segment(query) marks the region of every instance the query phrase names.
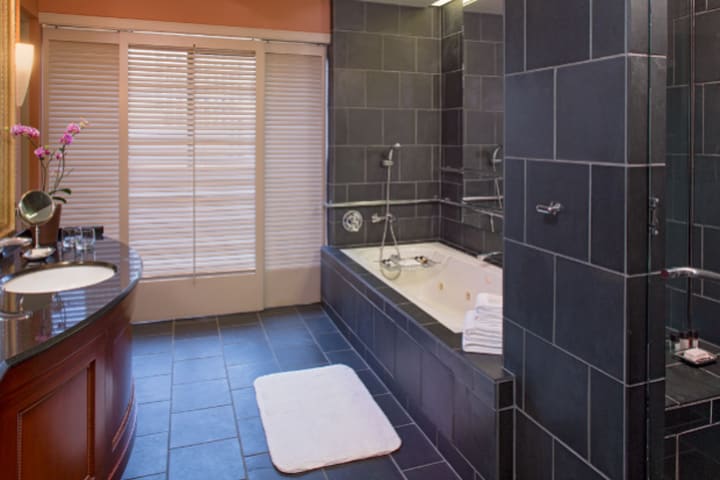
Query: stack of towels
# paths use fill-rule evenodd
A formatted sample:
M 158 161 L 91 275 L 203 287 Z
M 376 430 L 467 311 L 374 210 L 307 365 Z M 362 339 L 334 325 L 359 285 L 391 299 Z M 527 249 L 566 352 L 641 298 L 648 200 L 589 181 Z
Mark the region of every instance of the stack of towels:
M 463 350 L 467 352 L 502 355 L 502 327 L 503 319 L 502 296 L 486 293 L 482 293 L 477 296 L 475 308 L 466 313 L 462 338 L 463 342 Z

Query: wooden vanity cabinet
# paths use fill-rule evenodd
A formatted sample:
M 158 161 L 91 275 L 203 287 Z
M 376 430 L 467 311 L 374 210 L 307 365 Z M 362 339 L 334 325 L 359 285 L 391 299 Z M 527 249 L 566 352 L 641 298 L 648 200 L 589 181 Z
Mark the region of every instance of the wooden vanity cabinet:
M 0 480 L 59 480 L 120 479 L 131 451 L 136 423 L 136 408 L 131 368 L 131 347 L 132 335 L 130 320 L 134 296 L 132 292 L 107 312 L 76 331 L 72 332 L 52 346 L 10 366 L 0 381 Z

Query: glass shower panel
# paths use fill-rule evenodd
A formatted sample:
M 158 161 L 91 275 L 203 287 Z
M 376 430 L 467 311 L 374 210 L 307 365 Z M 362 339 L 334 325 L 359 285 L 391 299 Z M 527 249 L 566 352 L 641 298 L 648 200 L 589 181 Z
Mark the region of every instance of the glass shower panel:
M 693 267 L 690 277 L 681 276 L 665 283 L 666 317 L 667 334 L 674 336 L 690 331 L 699 335 L 699 346 L 713 354 L 720 351 L 720 283 L 708 278 L 720 271 L 720 2 L 713 0 L 668 0 L 668 30 L 667 121 L 666 138 L 667 142 L 665 204 L 666 235 L 665 264 L 669 267 Z M 712 407 L 720 404 L 720 366 L 693 367 L 682 363 L 669 348 L 666 354 L 665 381 L 664 480 L 694 479 L 707 480 L 720 478 L 720 425 L 712 423 L 719 419 Z

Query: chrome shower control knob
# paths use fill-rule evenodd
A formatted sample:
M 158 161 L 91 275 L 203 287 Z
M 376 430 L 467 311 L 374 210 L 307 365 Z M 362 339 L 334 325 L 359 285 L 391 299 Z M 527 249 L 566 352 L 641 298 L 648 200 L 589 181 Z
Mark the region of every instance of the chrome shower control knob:
M 363 216 L 359 211 L 355 210 L 348 210 L 344 215 L 342 221 L 343 226 L 346 231 L 354 233 L 358 232 L 361 230 L 363 223 Z

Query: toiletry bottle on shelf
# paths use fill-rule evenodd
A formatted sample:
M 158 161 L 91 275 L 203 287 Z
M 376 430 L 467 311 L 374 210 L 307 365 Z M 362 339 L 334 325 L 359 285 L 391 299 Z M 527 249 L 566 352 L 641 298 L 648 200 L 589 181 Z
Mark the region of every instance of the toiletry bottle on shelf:
M 690 347 L 690 343 L 687 332 L 684 331 L 679 333 L 679 349 L 682 350 L 686 350 Z

